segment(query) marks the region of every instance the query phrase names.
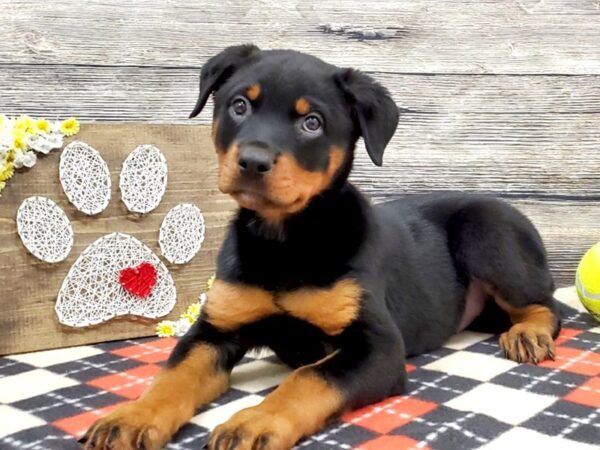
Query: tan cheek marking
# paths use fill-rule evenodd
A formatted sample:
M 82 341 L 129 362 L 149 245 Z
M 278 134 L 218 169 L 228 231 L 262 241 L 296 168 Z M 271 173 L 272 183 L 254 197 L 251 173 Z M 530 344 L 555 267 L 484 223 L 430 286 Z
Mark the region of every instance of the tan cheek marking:
M 298 197 L 310 195 L 310 192 L 317 189 L 321 182 L 323 176 L 323 172 L 311 172 L 301 168 L 295 158 L 288 153 L 280 155 L 275 166 L 275 171 L 270 175 L 271 181 L 270 187 L 275 197 L 283 199 L 286 202 L 296 200 Z
M 323 191 L 330 185 L 334 177 L 344 161 L 344 152 L 340 147 L 332 146 L 330 150 L 329 164 L 327 168 L 324 172 L 312 172 L 302 169 L 292 155 L 284 154 L 279 157 L 274 171 L 269 175 L 269 192 L 272 197 L 284 203 L 295 202 L 287 210 L 282 211 L 283 215 L 296 213 L 301 210 L 307 205 L 311 198 Z
M 325 189 L 331 182 L 344 162 L 344 153 L 343 149 L 337 146 L 331 146 L 329 152 L 330 158 L 328 168 L 326 174 L 325 183 L 322 189 Z
M 301 97 L 296 100 L 295 105 L 295 109 L 298 115 L 307 115 L 310 110 L 310 104 L 305 98 Z
M 344 162 L 344 151 L 340 147 L 332 146 L 330 152 L 329 164 L 325 172 L 310 172 L 300 167 L 295 159 L 289 153 L 279 156 L 274 170 L 268 174 L 266 192 L 271 199 L 288 205 L 269 208 L 265 208 L 257 212 L 265 219 L 273 223 L 280 222 L 290 215 L 298 212 L 305 208 L 310 200 L 328 187 Z M 228 191 L 221 189 L 222 193 Z
M 354 280 L 346 279 L 336 282 L 330 289 L 305 288 L 282 295 L 278 301 L 278 305 L 288 314 L 299 319 L 307 321 L 323 330 L 328 335 L 338 335 L 351 323 L 355 320 L 359 312 L 362 290 Z
M 301 195 L 312 197 L 328 187 L 334 176 L 343 163 L 344 157 L 344 153 L 341 148 L 333 146 L 330 151 L 329 163 L 327 169 L 323 172 L 314 172 L 308 171 L 299 166 L 294 157 L 288 154 L 283 154 L 278 158 L 275 170 L 271 176 L 274 180 L 281 179 L 285 181 L 284 187 L 295 186 L 294 190 Z M 277 188 L 276 180 L 273 184 Z
M 238 173 L 238 168 L 239 150 L 236 144 L 232 144 L 225 152 L 218 152 L 218 163 L 219 167 L 218 180 L 218 187 L 221 192 L 226 193 L 230 192 L 237 177 Z
M 254 102 L 260 95 L 261 90 L 260 85 L 257 83 L 250 86 L 246 91 L 247 98 Z
M 208 294 L 208 298 L 206 304 L 203 309 L 207 316 L 207 321 L 220 330 L 225 331 L 231 331 L 237 329 L 246 324 L 251 323 L 275 314 L 279 314 L 282 312 L 276 305 L 272 294 L 259 288 L 249 286 L 233 284 L 216 279 Z

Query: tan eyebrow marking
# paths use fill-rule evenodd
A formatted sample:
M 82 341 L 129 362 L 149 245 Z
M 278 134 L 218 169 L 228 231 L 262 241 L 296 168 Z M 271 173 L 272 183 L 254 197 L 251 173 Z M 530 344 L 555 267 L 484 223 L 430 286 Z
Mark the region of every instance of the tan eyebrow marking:
M 296 112 L 300 115 L 306 115 L 310 110 L 310 104 L 305 98 L 301 97 L 296 100 L 295 104 L 295 108 Z
M 252 85 L 246 90 L 247 97 L 252 101 L 255 101 L 259 96 L 261 92 L 260 84 L 258 83 L 256 83 Z

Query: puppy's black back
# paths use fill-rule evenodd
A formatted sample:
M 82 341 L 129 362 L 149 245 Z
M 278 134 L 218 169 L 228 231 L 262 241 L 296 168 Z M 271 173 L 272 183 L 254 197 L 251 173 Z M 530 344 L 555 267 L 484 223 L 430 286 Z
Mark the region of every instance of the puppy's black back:
M 456 331 L 465 307 L 465 297 L 471 280 L 492 280 L 517 307 L 548 301 L 554 288 L 541 238 L 529 220 L 512 206 L 493 197 L 455 193 L 440 194 L 416 195 L 375 206 L 374 210 L 381 228 L 384 252 L 383 276 L 386 281 L 386 304 L 403 334 L 408 354 L 417 354 L 438 347 Z M 496 309 L 494 313 L 497 321 L 506 316 Z

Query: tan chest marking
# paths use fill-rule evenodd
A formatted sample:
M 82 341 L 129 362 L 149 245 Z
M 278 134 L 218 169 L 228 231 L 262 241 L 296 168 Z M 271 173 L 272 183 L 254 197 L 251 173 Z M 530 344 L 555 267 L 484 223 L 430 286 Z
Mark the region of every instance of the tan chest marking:
M 322 329 L 326 334 L 333 335 L 339 334 L 351 323 L 356 319 L 359 311 L 362 290 L 355 281 L 347 279 L 336 282 L 332 287 L 327 289 L 311 288 L 300 289 L 278 297 L 277 302 L 280 308 L 290 315 L 299 319 L 304 320 Z
M 254 322 L 272 315 L 281 313 L 281 311 L 276 305 L 272 294 L 262 289 L 255 287 L 243 285 L 237 285 L 225 282 L 220 280 L 216 280 L 210 290 L 207 301 L 204 307 L 208 322 L 217 328 L 224 331 L 232 331 L 246 324 Z
M 336 335 L 341 333 L 358 315 L 362 290 L 354 280 L 344 279 L 325 289 L 317 288 L 305 288 L 275 295 L 260 288 L 248 286 L 231 284 L 220 280 L 215 281 L 208 295 L 208 299 L 204 309 L 208 321 L 217 328 L 224 331 L 232 331 L 242 326 L 274 315 L 285 314 L 310 323 L 316 326 L 329 335 Z

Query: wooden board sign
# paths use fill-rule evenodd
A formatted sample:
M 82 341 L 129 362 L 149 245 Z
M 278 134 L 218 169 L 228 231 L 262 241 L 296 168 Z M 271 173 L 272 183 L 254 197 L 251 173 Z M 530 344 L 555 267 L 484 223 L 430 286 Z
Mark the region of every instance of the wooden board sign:
M 115 319 L 89 328 L 72 328 L 59 324 L 54 308 L 57 293 L 70 267 L 85 248 L 101 236 L 114 232 L 124 232 L 134 236 L 143 242 L 160 257 L 158 235 L 161 222 L 170 209 L 180 203 L 194 203 L 202 210 L 206 226 L 206 237 L 200 251 L 188 264 L 176 265 L 161 258 L 171 273 L 177 288 L 177 304 L 168 317 L 176 317 L 205 290 L 205 283 L 213 272 L 215 258 L 234 204 L 228 197 L 220 193 L 216 187 L 216 163 L 209 126 L 135 124 L 95 124 L 82 124 L 81 132 L 73 138 L 86 142 L 99 151 L 109 166 L 112 184 L 111 204 L 102 212 L 94 216 L 88 216 L 76 210 L 68 200 L 60 185 L 58 173 L 60 149 L 40 159 L 33 169 L 18 172 L 3 191 L 0 202 L 0 354 L 4 354 L 71 346 L 154 334 L 156 321 L 129 317 Z M 67 259 L 59 263 L 49 264 L 38 260 L 27 251 L 16 232 L 16 212 L 23 199 L 35 195 L 50 197 L 63 209 L 71 221 L 75 235 L 73 248 Z M 144 215 L 130 213 L 122 202 L 119 187 L 119 175 L 123 161 L 134 148 L 145 143 L 156 145 L 165 155 L 168 165 L 168 180 L 166 192 L 159 206 L 153 211 Z

